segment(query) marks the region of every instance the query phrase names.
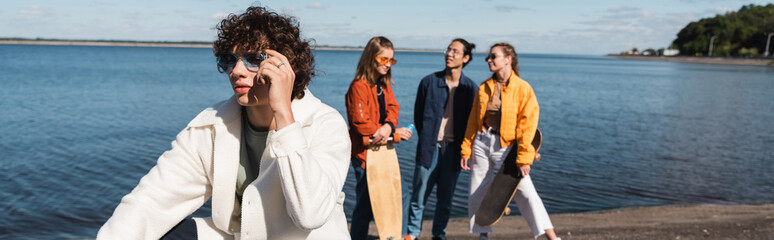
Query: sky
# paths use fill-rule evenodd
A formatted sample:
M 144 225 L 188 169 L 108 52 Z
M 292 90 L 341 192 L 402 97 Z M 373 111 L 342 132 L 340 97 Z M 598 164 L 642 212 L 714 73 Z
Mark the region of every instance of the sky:
M 77 0 L 72 1 L 44 0 L 4 1 L 0 5 L 0 37 L 44 38 L 95 40 L 184 41 L 213 41 L 216 37 L 215 25 L 224 17 L 231 13 L 240 13 L 250 6 L 262 6 L 282 14 L 295 17 L 299 23 L 303 37 L 313 39 L 317 45 L 342 46 L 363 46 L 372 36 L 384 36 L 390 39 L 396 48 L 444 49 L 452 39 L 460 37 L 477 44 L 476 51 L 486 51 L 493 43 L 506 42 L 513 44 L 519 53 L 573 54 L 598 55 L 622 52 L 635 47 L 641 50 L 667 48 L 676 37 L 677 32 L 691 22 L 737 10 L 747 4 L 766 5 L 773 1 L 745 0 L 646 0 L 636 1 L 614 0 L 472 0 L 465 1 L 449 0 L 403 0 L 381 1 L 353 0 L 316 0 L 302 1 L 280 0 L 247 1 L 225 0 L 135 0 L 131 1 Z

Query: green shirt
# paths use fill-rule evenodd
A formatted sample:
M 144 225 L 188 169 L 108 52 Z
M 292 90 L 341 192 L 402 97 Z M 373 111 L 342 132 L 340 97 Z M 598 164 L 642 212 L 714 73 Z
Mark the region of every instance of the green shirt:
M 243 106 L 242 117 L 242 127 L 240 151 L 240 162 L 237 174 L 236 191 L 237 199 L 241 202 L 242 195 L 246 187 L 256 179 L 259 173 L 260 169 L 261 158 L 266 147 L 267 143 L 272 131 L 257 131 L 252 128 L 247 118 L 247 115 Z

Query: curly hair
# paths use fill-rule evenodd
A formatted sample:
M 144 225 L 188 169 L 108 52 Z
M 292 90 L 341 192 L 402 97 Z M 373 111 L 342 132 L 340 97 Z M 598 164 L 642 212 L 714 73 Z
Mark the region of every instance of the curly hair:
M 263 7 L 254 7 L 247 8 L 245 13 L 239 15 L 231 14 L 221 21 L 216 27 L 218 31 L 218 38 L 214 43 L 213 48 L 214 54 L 234 51 L 238 54 L 257 50 L 272 49 L 286 56 L 295 74 L 295 78 L 292 93 L 292 98 L 300 99 L 304 97 L 304 90 L 308 85 L 315 74 L 314 57 L 311 52 L 310 41 L 301 38 L 298 24 L 294 17 L 280 15 Z M 224 68 L 218 67 L 219 72 L 225 72 Z

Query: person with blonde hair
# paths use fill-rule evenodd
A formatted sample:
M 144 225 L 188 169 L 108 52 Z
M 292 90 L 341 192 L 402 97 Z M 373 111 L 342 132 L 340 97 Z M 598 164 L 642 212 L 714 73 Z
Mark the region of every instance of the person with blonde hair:
M 545 233 L 548 239 L 557 239 L 547 212 L 535 188 L 529 175 L 533 161 L 536 157 L 536 150 L 531 144 L 537 129 L 539 113 L 539 105 L 531 85 L 519 77 L 518 56 L 512 45 L 505 43 L 497 43 L 492 46 L 486 60 L 493 76 L 481 84 L 474 100 L 473 107 L 470 113 L 464 139 L 461 148 L 461 167 L 466 170 L 471 170 L 468 207 L 470 222 L 470 233 L 480 233 L 480 239 L 486 239 L 492 228 L 475 225 L 475 213 L 482 203 L 481 202 L 495 175 L 494 169 L 500 167 L 510 151 L 517 151 L 515 160 L 522 177 L 514 198 L 520 212 L 528 224 L 535 238 Z
M 370 221 L 374 219 L 366 178 L 367 147 L 362 142 L 363 136 L 371 137 L 374 144 L 386 144 L 395 131 L 404 139 L 411 138 L 412 131 L 406 128 L 394 128 L 398 122 L 398 116 L 400 107 L 393 94 L 391 68 L 398 61 L 394 59 L 394 51 L 392 42 L 384 36 L 378 36 L 370 39 L 363 51 L 357 66 L 355 78 L 351 83 L 345 97 L 350 138 L 352 142 L 352 156 L 351 163 L 354 170 L 356 181 L 356 203 L 353 211 L 350 230 L 351 239 L 366 239 Z

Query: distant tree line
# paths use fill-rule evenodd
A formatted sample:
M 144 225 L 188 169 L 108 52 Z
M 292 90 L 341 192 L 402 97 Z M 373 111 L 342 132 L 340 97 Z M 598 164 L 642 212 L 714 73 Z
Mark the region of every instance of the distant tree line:
M 729 12 L 723 15 L 719 14 L 712 18 L 706 18 L 690 23 L 679 32 L 671 47 L 678 49 L 682 55 L 699 56 L 707 56 L 711 37 L 716 36 L 713 42 L 712 56 L 744 56 L 753 57 L 763 55 L 766 47 L 767 35 L 774 32 L 774 4 L 769 3 L 765 6 L 758 6 L 751 4 L 743 7 L 736 12 Z M 769 47 L 770 56 L 774 50 L 774 42 Z
M 74 39 L 65 39 L 43 38 L 31 38 L 9 37 L 0 38 L 0 41 L 40 41 L 63 42 L 95 42 L 118 43 L 144 43 L 167 44 L 190 44 L 211 45 L 213 42 L 199 41 L 150 41 L 128 40 L 96 40 Z

